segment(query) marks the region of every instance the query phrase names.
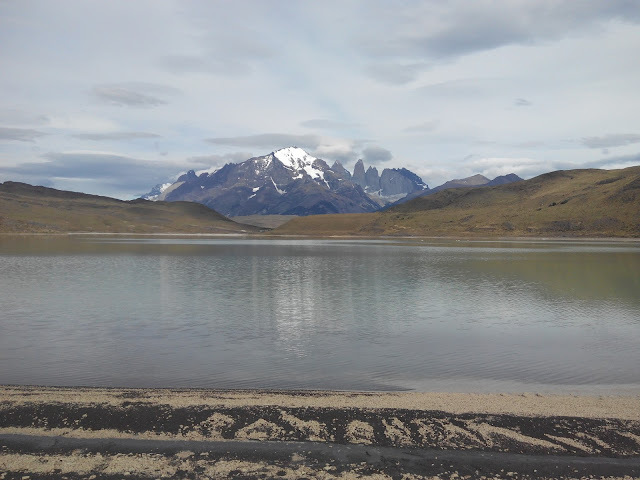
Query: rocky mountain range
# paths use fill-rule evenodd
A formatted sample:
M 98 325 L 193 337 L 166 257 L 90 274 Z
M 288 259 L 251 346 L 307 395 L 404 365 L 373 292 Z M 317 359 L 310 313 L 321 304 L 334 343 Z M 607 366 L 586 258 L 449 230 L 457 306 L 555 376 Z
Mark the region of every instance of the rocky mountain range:
M 177 201 L 192 201 L 201 203 L 229 217 L 252 215 L 307 215 L 331 213 L 357 213 L 372 212 L 410 193 L 428 188 L 419 176 L 405 169 L 384 169 L 380 176 L 375 167 L 370 167 L 365 173 L 363 162 L 358 161 L 353 175 L 337 161 L 330 167 L 324 160 L 313 157 L 299 147 L 287 147 L 263 156 L 251 158 L 241 163 L 230 163 L 216 171 L 198 175 L 193 171 L 189 171 L 172 184 L 158 185 L 141 198 L 152 200 Z
M 382 206 L 396 201 L 411 193 L 428 189 L 428 185 L 424 183 L 420 177 L 414 173 L 404 168 L 398 169 L 384 169 L 379 176 L 377 167 L 371 166 L 365 171 L 363 160 L 359 159 L 355 165 L 353 174 L 351 178 L 352 182 L 362 187 L 369 196 L 375 200 Z
M 289 147 L 238 163 L 229 163 L 217 170 L 197 174 L 192 170 L 179 177 L 176 182 L 157 185 L 142 198 L 149 200 L 172 201 L 191 201 L 203 204 L 229 217 L 259 215 L 296 215 L 301 216 L 334 213 L 361 213 L 372 212 L 388 206 L 402 203 L 410 199 L 449 188 L 498 185 L 521 180 L 517 175 L 512 174 L 490 180 L 481 175 L 453 180 L 432 189 L 416 174 L 404 168 L 384 168 L 380 174 L 375 166 L 370 166 L 366 169 L 363 161 L 358 159 L 352 174 L 336 160 L 331 167 L 323 160 L 312 156 L 299 147 Z

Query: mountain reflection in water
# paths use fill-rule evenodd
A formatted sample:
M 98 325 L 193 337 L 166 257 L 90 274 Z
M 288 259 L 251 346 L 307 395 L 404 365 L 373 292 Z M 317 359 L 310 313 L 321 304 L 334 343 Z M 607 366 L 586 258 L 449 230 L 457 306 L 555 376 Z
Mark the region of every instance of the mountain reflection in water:
M 0 366 L 0 383 L 19 384 L 166 387 L 347 389 L 355 390 L 542 391 L 640 391 L 640 274 L 640 244 L 631 242 L 481 242 L 442 240 L 273 240 L 240 238 L 120 237 L 41 237 L 0 237 Z

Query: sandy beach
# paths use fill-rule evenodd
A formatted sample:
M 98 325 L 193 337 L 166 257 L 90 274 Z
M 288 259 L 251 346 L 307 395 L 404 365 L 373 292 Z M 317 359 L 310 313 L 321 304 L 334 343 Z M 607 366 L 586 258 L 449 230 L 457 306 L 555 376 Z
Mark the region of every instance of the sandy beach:
M 177 390 L 29 387 L 5 386 L 0 388 L 0 478 L 237 478 L 380 478 L 424 479 L 429 478 L 640 478 L 640 396 L 577 396 L 518 394 L 468 394 L 278 391 Z

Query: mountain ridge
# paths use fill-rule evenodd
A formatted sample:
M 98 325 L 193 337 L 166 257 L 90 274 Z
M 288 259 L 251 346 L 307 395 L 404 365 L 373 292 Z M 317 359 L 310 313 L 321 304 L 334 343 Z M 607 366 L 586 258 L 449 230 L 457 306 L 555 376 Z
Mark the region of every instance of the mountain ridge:
M 601 237 L 640 237 L 640 166 L 617 170 L 579 169 L 551 172 L 526 180 L 488 187 L 473 187 L 446 189 L 433 194 L 420 196 L 412 200 L 380 212 L 339 217 L 333 215 L 326 218 L 297 218 L 274 230 L 274 234 L 340 235 L 443 236 L 466 237 L 498 236 Z
M 415 198 L 423 196 L 431 195 L 437 192 L 453 188 L 469 188 L 488 187 L 502 185 L 522 181 L 523 179 L 516 174 L 510 173 L 510 174 L 499 176 L 491 180 L 480 174 L 476 174 L 466 178 L 450 180 L 432 189 L 428 188 L 420 191 L 416 191 L 382 208 L 382 210 L 387 210 L 396 206 L 407 202 Z
M 640 238 L 640 166 L 616 170 L 583 169 L 548 172 L 532 179 L 489 187 L 472 187 L 448 189 L 418 198 L 387 210 L 373 213 L 307 216 L 294 218 L 270 233 L 278 235 L 433 236 L 478 237 L 613 237 Z M 127 201 L 78 192 L 72 192 L 8 181 L 0 184 L 0 233 L 54 233 L 77 232 L 144 233 L 224 233 L 246 234 L 264 232 L 262 229 L 236 223 L 203 205 L 189 202 L 154 202 L 141 199 Z
M 300 148 L 294 146 L 277 150 L 266 155 L 251 158 L 241 163 L 229 163 L 214 172 L 198 175 L 192 170 L 182 175 L 172 184 L 158 185 L 141 198 L 170 201 L 183 200 L 202 203 L 227 216 L 276 215 L 308 215 L 334 213 L 355 213 L 372 212 L 408 193 L 427 187 L 420 177 L 406 169 L 384 169 L 380 176 L 375 167 L 370 167 L 365 173 L 362 161 L 357 165 L 353 175 L 336 160 L 331 167 L 323 160 L 312 156 Z M 358 165 L 362 166 L 363 173 L 361 182 Z

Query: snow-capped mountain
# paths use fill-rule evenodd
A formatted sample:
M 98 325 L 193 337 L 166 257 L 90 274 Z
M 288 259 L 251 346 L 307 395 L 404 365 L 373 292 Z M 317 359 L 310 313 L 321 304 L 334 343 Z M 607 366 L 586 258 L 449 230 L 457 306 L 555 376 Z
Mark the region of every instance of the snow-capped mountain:
M 324 160 L 314 157 L 299 147 L 288 147 L 238 163 L 230 163 L 219 169 L 213 168 L 196 172 L 192 170 L 180 176 L 176 182 L 157 185 L 142 198 L 159 201 L 192 201 L 204 204 L 227 216 L 260 215 L 278 214 L 285 215 L 306 215 L 330 213 L 356 213 L 371 212 L 424 195 L 448 188 L 491 186 L 522 180 L 517 175 L 511 174 L 490 180 L 481 175 L 453 180 L 432 189 L 416 174 L 404 168 L 386 168 L 379 174 L 376 167 L 370 165 L 366 170 L 362 160 L 358 160 L 352 174 L 337 161 L 330 167 Z
M 384 169 L 381 176 L 373 166 L 365 174 L 363 162 L 359 159 L 353 175 L 337 161 L 330 167 L 324 160 L 314 157 L 299 147 L 287 147 L 259 157 L 251 158 L 238 164 L 230 163 L 215 171 L 188 172 L 177 179 L 176 183 L 158 185 L 141 198 L 152 200 L 177 201 L 183 200 L 202 203 L 227 216 L 236 216 L 262 214 L 305 215 L 329 213 L 355 213 L 372 212 L 415 191 L 429 188 L 417 175 L 405 169 Z
M 341 172 L 332 170 L 323 160 L 311 156 L 301 148 L 289 147 L 258 157 L 254 157 L 238 164 L 230 163 L 215 172 L 197 175 L 195 171 L 189 171 L 168 187 L 160 185 L 142 198 L 170 201 L 186 200 L 202 203 L 227 216 L 262 214 L 304 215 L 327 213 L 356 213 L 376 211 L 379 205 L 369 198 L 361 187 L 350 182 Z
M 323 182 L 329 189 L 330 187 L 326 182 L 324 178 L 324 172 L 328 167 L 324 162 L 318 163 L 318 159 L 310 155 L 302 149 L 297 147 L 288 147 L 272 153 L 269 157 L 274 157 L 278 160 L 288 169 L 295 173 L 294 179 L 302 178 L 307 175 L 318 182 Z

